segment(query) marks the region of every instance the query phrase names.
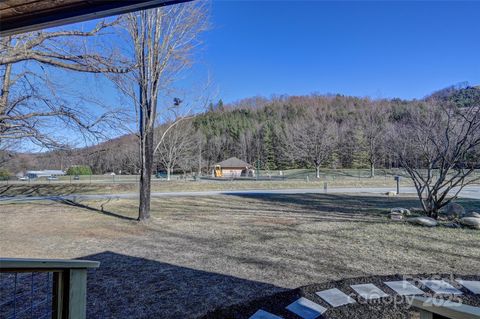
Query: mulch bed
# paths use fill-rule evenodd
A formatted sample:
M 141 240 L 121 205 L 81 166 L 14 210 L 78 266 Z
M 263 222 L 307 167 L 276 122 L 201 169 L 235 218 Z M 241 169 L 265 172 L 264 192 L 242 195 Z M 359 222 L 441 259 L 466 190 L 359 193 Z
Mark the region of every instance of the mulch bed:
M 418 313 L 409 306 L 408 297 L 401 297 L 382 282 L 386 281 L 409 280 L 428 294 L 424 296 L 433 295 L 433 291 L 421 285 L 417 280 L 430 279 L 444 280 L 463 292 L 463 295 L 449 299 L 470 305 L 480 307 L 480 295 L 475 295 L 454 281 L 454 279 L 473 280 L 480 281 L 480 275 L 463 276 L 452 274 L 418 274 L 414 275 L 398 275 L 351 278 L 338 281 L 314 284 L 283 292 L 249 302 L 215 310 L 202 317 L 202 319 L 223 319 L 227 318 L 238 319 L 248 318 L 258 310 L 262 309 L 287 319 L 298 319 L 299 317 L 284 308 L 301 297 L 307 298 L 327 308 L 322 318 L 329 319 L 352 318 L 365 319 L 377 318 L 392 319 L 401 319 L 419 318 Z M 355 299 L 358 303 L 333 308 L 316 295 L 315 292 L 332 288 L 337 288 Z M 391 296 L 391 297 L 367 301 L 357 295 L 350 285 L 372 283 Z M 450 296 L 443 296 L 444 299 Z

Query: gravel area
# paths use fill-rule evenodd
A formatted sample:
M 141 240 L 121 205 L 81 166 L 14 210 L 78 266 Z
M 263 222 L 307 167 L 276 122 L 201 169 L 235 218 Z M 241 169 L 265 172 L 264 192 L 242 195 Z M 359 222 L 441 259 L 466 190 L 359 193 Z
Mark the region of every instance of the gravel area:
M 309 285 L 255 300 L 250 302 L 216 310 L 205 315 L 202 319 L 221 319 L 225 318 L 240 319 L 247 319 L 260 308 L 286 319 L 296 319 L 300 318 L 284 308 L 299 298 L 304 297 L 319 304 L 328 309 L 322 316 L 326 319 L 337 319 L 352 318 L 363 319 L 380 318 L 384 319 L 419 318 L 419 313 L 411 305 L 411 296 L 400 296 L 383 283 L 387 281 L 408 280 L 426 292 L 425 297 L 444 298 L 455 302 L 480 307 L 480 295 L 476 295 L 456 283 L 454 279 L 474 280 L 479 281 L 480 275 L 472 275 L 468 276 L 449 274 L 419 274 L 415 275 L 372 276 L 368 277 L 352 278 L 343 280 Z M 463 292 L 462 296 L 439 296 L 429 289 L 422 286 L 417 280 L 432 278 L 444 280 Z M 332 288 L 337 288 L 354 299 L 356 303 L 333 308 L 327 303 L 315 294 L 315 292 Z M 349 285 L 372 283 L 390 296 L 374 300 L 366 300 L 360 297 Z

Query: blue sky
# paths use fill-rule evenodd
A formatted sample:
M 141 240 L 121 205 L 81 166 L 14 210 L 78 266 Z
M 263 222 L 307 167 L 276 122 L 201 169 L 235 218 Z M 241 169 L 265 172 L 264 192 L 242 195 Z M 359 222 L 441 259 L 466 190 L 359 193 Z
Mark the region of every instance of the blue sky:
M 209 72 L 218 90 L 217 96 L 228 102 L 256 95 L 268 96 L 275 94 L 337 93 L 360 96 L 383 97 L 420 98 L 435 90 L 466 80 L 472 84 L 480 84 L 480 2 L 403 2 L 381 1 L 374 2 L 274 1 L 216 1 L 212 3 L 211 30 L 204 35 L 204 45 L 199 54 L 193 77 Z
M 196 53 L 196 63 L 190 72 L 183 74 L 174 91 L 160 103 L 171 103 L 173 96 L 178 96 L 191 104 L 194 112 L 203 111 L 203 103 L 194 102 L 199 95 L 208 95 L 215 100 L 222 98 L 226 103 L 254 96 L 321 94 L 331 93 L 376 98 L 421 98 L 436 90 L 465 81 L 480 86 L 480 2 L 407 2 L 379 1 L 373 2 L 313 1 L 224 1 L 212 0 L 211 5 L 211 29 L 202 35 L 203 44 Z M 104 77 L 85 74 L 77 74 L 51 70 L 56 74 L 55 79 L 68 89 L 84 96 L 97 98 L 108 108 L 124 108 L 130 110 L 135 119 L 132 107 Z M 101 106 L 90 101 L 81 105 L 92 113 L 99 114 L 105 110 Z M 51 129 L 58 134 L 73 139 L 76 134 L 56 126 Z M 207 75 L 211 79 L 210 94 L 198 93 L 205 85 Z M 133 120 L 125 124 L 133 129 L 137 126 Z M 93 26 L 96 21 L 84 23 L 86 28 Z M 84 141 L 76 140 L 72 144 L 84 145 Z M 112 130 L 111 136 L 122 134 Z

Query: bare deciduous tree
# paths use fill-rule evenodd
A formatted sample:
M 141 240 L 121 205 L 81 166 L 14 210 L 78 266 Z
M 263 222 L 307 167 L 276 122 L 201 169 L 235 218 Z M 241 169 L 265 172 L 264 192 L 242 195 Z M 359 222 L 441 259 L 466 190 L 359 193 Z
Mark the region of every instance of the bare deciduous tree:
M 374 104 L 369 107 L 360 115 L 359 124 L 359 128 L 363 138 L 362 145 L 359 145 L 359 148 L 366 152 L 368 162 L 370 166 L 370 177 L 375 177 L 375 167 L 383 151 L 384 143 L 386 136 L 386 129 L 388 121 L 388 112 L 386 108 L 381 105 L 376 105 Z
M 136 67 L 131 74 L 131 78 L 125 78 L 119 86 L 123 92 L 133 99 L 138 114 L 140 154 L 140 187 L 139 220 L 145 220 L 149 218 L 150 214 L 151 177 L 153 172 L 154 134 L 159 98 L 185 68 L 191 65 L 191 53 L 198 43 L 198 35 L 206 29 L 206 5 L 202 2 L 194 2 L 159 8 L 128 14 L 125 23 L 132 49 Z M 134 87 L 128 86 L 134 82 Z
M 475 168 L 479 165 L 478 150 L 480 143 L 480 107 L 472 107 L 460 108 L 451 105 L 427 104 L 410 109 L 409 115 L 402 121 L 392 126 L 389 144 L 393 153 L 397 156 L 399 162 L 411 178 L 414 184 L 423 209 L 429 217 L 437 218 L 440 209 L 456 198 L 464 187 L 480 179 L 473 176 Z
M 98 115 L 88 111 L 60 97 L 59 88 L 50 76 L 49 67 L 71 71 L 94 73 L 111 72 L 109 73 L 127 72 L 130 66 L 114 52 L 98 46 L 98 42 L 91 46 L 89 39 L 100 36 L 110 27 L 116 24 L 116 20 L 108 23 L 102 21 L 89 31 L 70 30 L 64 31 L 41 31 L 5 37 L 0 40 L 0 79 L 1 83 L 0 100 L 0 143 L 4 144 L 11 140 L 28 140 L 41 146 L 56 147 L 66 144 L 46 130 L 50 127 L 54 127 L 60 122 L 66 126 L 74 128 L 85 134 L 98 135 L 102 130 L 101 125 L 114 114 L 108 112 Z
M 337 142 L 338 128 L 335 122 L 329 121 L 319 114 L 318 116 L 305 118 L 295 122 L 289 130 L 291 133 L 287 138 L 289 139 L 288 143 L 290 147 L 291 155 L 295 160 L 304 161 L 313 165 L 316 170 L 316 177 L 320 179 L 320 168 L 325 162 L 331 158 Z
M 172 125 L 166 126 L 164 131 L 158 129 L 156 133 L 158 137 L 159 142 L 155 150 L 160 163 L 167 171 L 167 180 L 171 180 L 171 174 L 176 166 L 182 163 L 184 167 L 188 163 L 192 163 L 195 158 L 194 151 L 196 149 L 195 132 L 190 122 L 186 121 L 182 121 L 173 126 Z

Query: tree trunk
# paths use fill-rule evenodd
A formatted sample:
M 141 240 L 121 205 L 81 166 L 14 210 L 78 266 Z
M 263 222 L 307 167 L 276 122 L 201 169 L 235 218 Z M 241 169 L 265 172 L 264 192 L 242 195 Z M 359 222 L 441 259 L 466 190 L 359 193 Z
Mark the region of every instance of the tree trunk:
M 320 177 L 320 166 L 318 166 L 320 165 L 316 166 L 316 178 L 319 179 Z
M 426 201 L 425 208 L 426 208 L 425 211 L 428 217 L 435 218 L 433 219 L 438 219 L 439 211 L 439 203 L 437 202 L 432 198 L 428 198 L 424 201 Z
M 198 159 L 198 178 L 199 176 L 199 179 L 202 174 L 202 141 L 199 140 L 198 142 L 199 146 Z
M 370 176 L 371 178 L 375 177 L 375 164 L 372 162 L 370 165 Z
M 167 167 L 167 181 L 170 181 L 171 179 L 171 171 L 170 167 Z
M 2 87 L 0 93 L 0 117 L 6 115 L 8 101 L 10 88 L 11 84 L 10 79 L 11 75 L 12 65 L 8 63 L 5 67 L 4 73 L 2 79 Z M 8 130 L 7 129 L 3 120 L 0 120 L 0 133 L 4 133 Z
M 140 192 L 139 196 L 140 200 L 139 205 L 139 215 L 138 219 L 141 221 L 148 219 L 150 216 L 150 203 L 151 185 L 151 181 L 153 158 L 153 131 L 146 132 L 146 133 L 141 142 L 141 163 L 140 186 Z
M 150 216 L 150 208 L 151 186 L 151 179 L 153 168 L 153 148 L 154 132 L 153 128 L 147 128 L 146 125 L 142 124 L 140 126 L 141 166 L 140 178 L 139 209 L 138 221 L 146 221 Z M 140 122 L 145 124 L 146 120 L 145 113 L 141 111 L 140 118 L 144 118 Z
M 431 209 L 426 210 L 426 213 L 427 217 L 433 218 L 434 219 L 438 219 L 438 209 L 434 208 L 429 208 Z

